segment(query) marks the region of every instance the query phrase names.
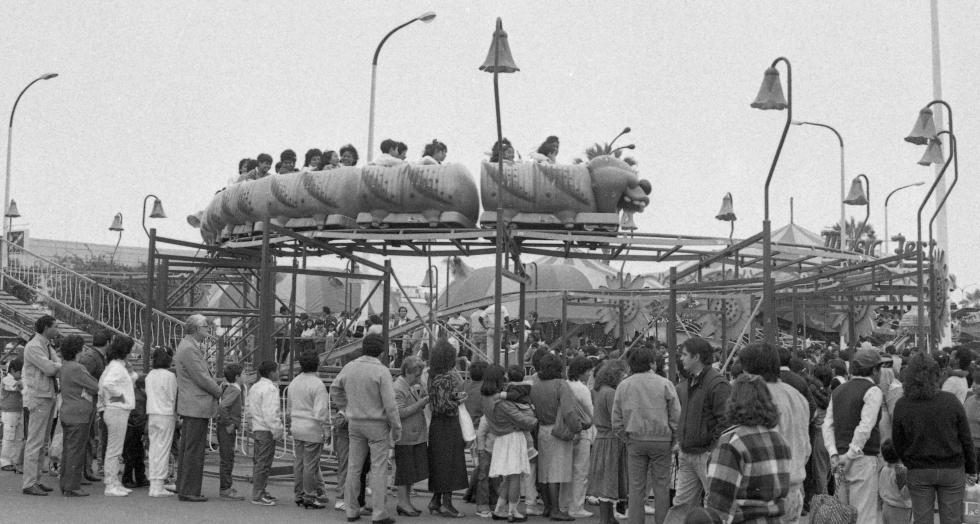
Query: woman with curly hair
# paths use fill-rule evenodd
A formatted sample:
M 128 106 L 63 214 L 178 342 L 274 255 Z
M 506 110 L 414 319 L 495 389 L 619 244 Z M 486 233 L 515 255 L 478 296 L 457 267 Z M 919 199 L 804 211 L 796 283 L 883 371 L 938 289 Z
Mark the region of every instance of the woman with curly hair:
M 627 458 L 625 445 L 612 431 L 612 415 L 615 392 L 619 384 L 627 376 L 627 364 L 619 359 L 609 361 L 602 365 L 595 378 L 593 397 L 593 421 L 597 432 L 595 436 L 591 457 L 587 495 L 598 498 L 600 524 L 615 524 L 613 506 L 617 502 L 628 497 Z
M 562 363 L 558 356 L 549 353 L 543 355 L 538 366 L 537 381 L 532 383 L 530 398 L 539 424 L 538 435 L 538 460 L 537 481 L 539 485 L 539 492 L 544 504 L 543 516 L 554 521 L 570 521 L 575 519 L 560 509 L 560 495 L 562 489 L 570 489 L 573 473 L 573 442 L 557 438 L 552 433 L 560 406 L 566 405 L 573 399 L 563 377 L 564 371 Z
M 728 422 L 733 426 L 721 435 L 717 446 L 712 453 L 708 468 L 708 485 L 705 507 L 715 521 L 749 523 L 779 523 L 790 485 L 790 448 L 776 429 L 780 416 L 765 382 L 760 375 L 744 373 L 735 380 L 727 404 Z
M 430 514 L 437 514 L 445 517 L 460 518 L 464 516 L 452 504 L 452 491 L 467 489 L 468 481 L 465 459 L 465 446 L 459 421 L 458 408 L 459 404 L 466 400 L 466 393 L 459 391 L 462 380 L 455 368 L 456 358 L 456 351 L 446 338 L 440 338 L 430 352 L 428 390 L 431 413 L 428 441 L 429 488 L 433 495 L 428 507 Z
M 919 352 L 912 356 L 903 369 L 904 396 L 896 402 L 893 422 L 892 437 L 895 448 L 908 470 L 908 486 L 912 501 L 912 511 L 915 524 L 933 523 L 933 506 L 938 496 L 939 523 L 962 523 L 965 482 L 965 475 L 975 475 L 977 470 L 974 450 L 968 421 L 963 406 L 952 393 L 939 390 L 940 368 L 936 360 L 926 354 Z

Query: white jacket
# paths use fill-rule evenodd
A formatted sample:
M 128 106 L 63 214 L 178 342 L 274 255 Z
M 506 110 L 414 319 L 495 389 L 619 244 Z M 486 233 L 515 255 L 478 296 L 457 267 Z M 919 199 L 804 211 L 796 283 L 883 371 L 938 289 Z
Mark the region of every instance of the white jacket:
M 127 410 L 135 409 L 134 377 L 135 373 L 131 373 L 122 360 L 114 359 L 109 362 L 99 380 L 99 395 L 103 400 L 106 407 Z M 110 399 L 122 396 L 122 401 Z
M 283 424 L 281 418 L 279 388 L 268 379 L 263 377 L 258 380 L 248 392 L 247 405 L 247 411 L 252 421 L 252 431 L 268 431 L 272 433 L 274 438 L 279 439 L 283 434 Z

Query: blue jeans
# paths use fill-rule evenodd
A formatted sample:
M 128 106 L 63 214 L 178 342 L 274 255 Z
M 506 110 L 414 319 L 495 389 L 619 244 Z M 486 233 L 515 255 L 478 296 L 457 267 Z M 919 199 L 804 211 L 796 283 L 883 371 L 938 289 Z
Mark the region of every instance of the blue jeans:
M 938 496 L 939 520 L 940 524 L 960 524 L 963 519 L 963 507 L 965 488 L 965 474 L 962 468 L 954 469 L 909 469 L 908 474 L 908 487 L 912 502 L 912 511 L 915 524 L 926 523 L 930 524 L 934 522 L 933 512 L 934 502 Z
M 270 474 L 275 452 L 275 441 L 271 432 L 258 430 L 253 432 L 253 487 L 252 498 L 257 499 L 261 498 L 266 490 L 268 478 Z

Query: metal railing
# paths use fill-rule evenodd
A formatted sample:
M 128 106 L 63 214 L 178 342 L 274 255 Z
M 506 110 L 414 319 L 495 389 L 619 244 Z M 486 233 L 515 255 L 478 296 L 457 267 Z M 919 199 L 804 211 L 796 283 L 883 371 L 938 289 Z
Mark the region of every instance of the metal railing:
M 30 294 L 79 317 L 81 321 L 69 322 L 79 327 L 85 320 L 118 334 L 130 336 L 140 344 L 142 340 L 144 321 L 147 310 L 145 303 L 102 284 L 70 269 L 20 247 L 12 247 L 7 267 L 0 270 L 6 286 L 13 284 L 25 287 Z M 157 344 L 175 346 L 183 336 L 183 321 L 159 311 L 153 311 L 150 324 L 153 339 Z M 31 297 L 17 296 L 24 301 Z M 5 247 L 0 238 L 0 250 Z M 19 295 L 18 290 L 12 290 L 12 294 Z

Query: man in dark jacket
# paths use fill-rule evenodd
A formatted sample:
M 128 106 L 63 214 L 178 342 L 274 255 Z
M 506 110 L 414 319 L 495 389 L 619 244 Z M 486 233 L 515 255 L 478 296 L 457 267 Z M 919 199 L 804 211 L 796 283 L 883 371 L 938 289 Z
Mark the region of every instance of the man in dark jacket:
M 84 466 L 84 478 L 91 482 L 101 481 L 102 477 L 93 470 L 93 461 L 97 459 L 101 465 L 103 460 L 107 441 L 107 429 L 101 415 L 103 411 L 92 409 L 92 419 L 89 431 L 90 438 L 86 450 L 86 456 Z M 111 335 L 107 330 L 97 330 L 93 335 L 92 347 L 85 348 L 82 353 L 77 356 L 76 360 L 87 369 L 90 375 L 97 380 L 101 377 L 107 363 L 106 354 Z M 93 405 L 97 405 L 97 399 L 93 399 Z
M 679 435 L 674 449 L 678 456 L 678 466 L 676 472 L 676 492 L 673 505 L 662 522 L 681 524 L 690 510 L 701 505 L 701 500 L 707 485 L 707 467 L 710 455 L 724 429 L 725 405 L 730 393 L 730 386 L 721 374 L 711 366 L 713 351 L 711 346 L 706 340 L 697 337 L 686 340 L 680 347 L 680 361 L 689 378 L 680 384 L 677 389 L 681 404 Z M 630 508 L 630 511 L 643 511 L 643 508 Z

